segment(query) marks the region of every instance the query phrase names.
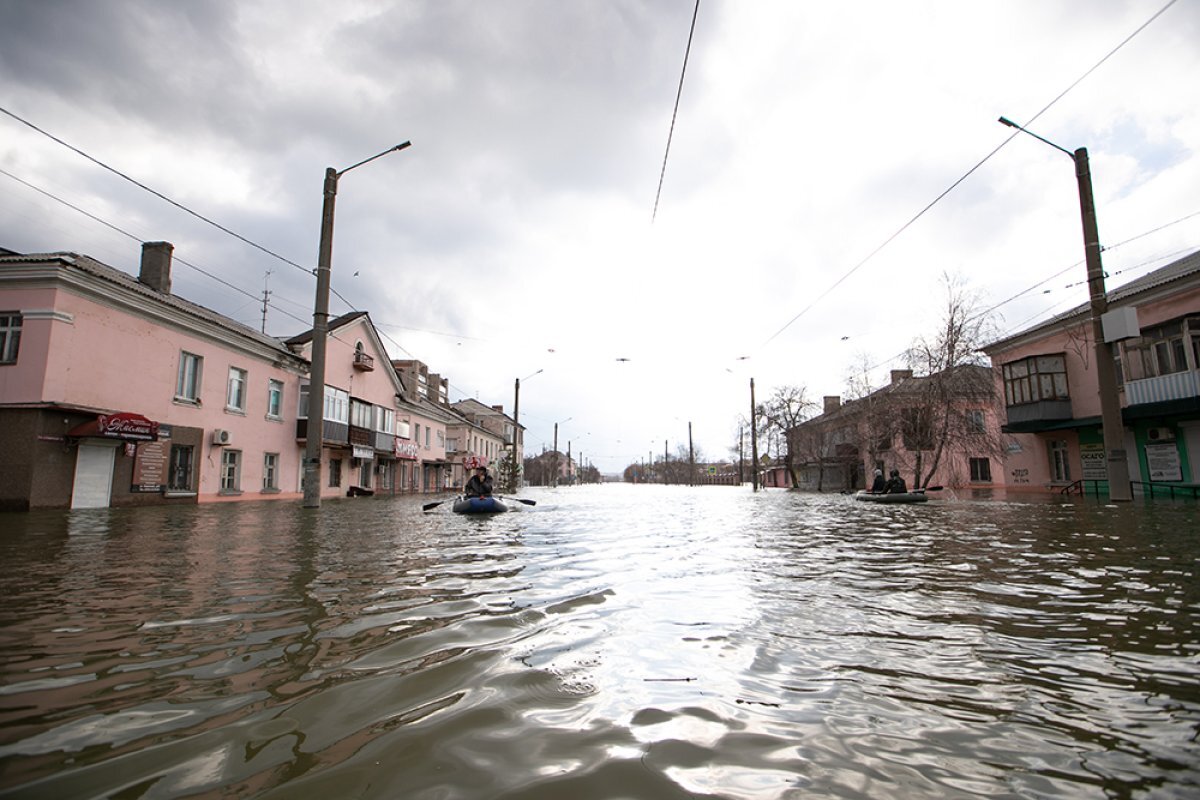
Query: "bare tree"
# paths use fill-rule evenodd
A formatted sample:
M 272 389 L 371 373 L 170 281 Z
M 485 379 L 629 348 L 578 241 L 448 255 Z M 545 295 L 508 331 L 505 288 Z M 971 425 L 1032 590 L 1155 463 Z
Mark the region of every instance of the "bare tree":
M 994 431 L 989 431 L 971 411 L 993 405 L 995 391 L 994 377 L 979 348 L 996 337 L 996 325 L 990 313 L 980 310 L 982 302 L 978 293 L 968 289 L 961 278 L 945 274 L 942 279 L 945 292 L 945 304 L 938 329 L 931 335 L 915 339 L 907 354 L 909 364 L 918 378 L 903 390 L 892 391 L 892 401 L 903 408 L 897 419 L 906 449 L 912 454 L 915 486 L 926 486 L 950 449 L 984 449 L 988 452 L 999 452 L 1000 444 Z
M 818 405 L 807 397 L 807 389 L 803 386 L 784 385 L 776 388 L 767 400 L 759 405 L 755 415 L 759 418 L 760 438 L 767 443 L 767 453 L 771 453 L 772 446 L 777 457 L 782 452 L 786 457 L 786 464 L 793 489 L 799 486 L 799 478 L 796 471 L 795 460 L 796 454 L 789 445 L 788 431 L 796 427 L 811 416 Z

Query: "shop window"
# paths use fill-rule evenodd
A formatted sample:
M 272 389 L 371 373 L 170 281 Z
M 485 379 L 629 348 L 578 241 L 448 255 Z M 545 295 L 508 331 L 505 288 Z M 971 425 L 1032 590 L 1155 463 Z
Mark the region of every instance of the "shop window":
M 223 449 L 221 459 L 220 488 L 221 492 L 240 492 L 240 484 L 241 451 L 228 449 Z
M 169 454 L 169 460 L 168 491 L 192 491 L 194 448 L 190 445 L 172 445 Z
M 969 458 L 970 478 L 971 482 L 977 482 L 990 483 L 992 480 L 990 468 L 990 462 L 988 458 Z
M 0 363 L 8 364 L 17 362 L 22 325 L 22 315 L 17 312 L 0 312 Z
M 192 403 L 199 403 L 203 360 L 201 356 L 181 350 L 175 399 Z

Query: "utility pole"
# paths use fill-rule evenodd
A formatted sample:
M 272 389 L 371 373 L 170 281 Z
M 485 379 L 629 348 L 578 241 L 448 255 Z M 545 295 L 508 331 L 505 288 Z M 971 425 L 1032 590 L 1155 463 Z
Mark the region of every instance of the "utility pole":
M 1112 346 L 1104 339 L 1102 317 L 1107 311 L 1107 301 L 1087 148 L 1081 147 L 1072 152 L 1002 116 L 998 122 L 1030 135 L 1071 157 L 1075 165 L 1080 203 L 1095 359 L 1101 408 L 1102 437 L 1106 454 L 1106 474 L 1109 486 L 1109 496 L 1112 501 L 1132 501 L 1132 495 L 1124 433 Z
M 738 481 L 740 487 L 744 482 L 744 427 L 739 425 L 739 448 L 738 452 L 739 456 L 738 463 Z
M 757 492 L 759 488 L 758 469 L 758 454 L 756 413 L 755 390 L 754 378 L 750 378 L 750 411 L 751 431 L 752 453 L 752 462 L 751 467 L 753 491 Z
M 263 295 L 262 300 L 262 319 L 261 330 L 265 335 L 266 327 L 268 308 L 268 302 L 269 298 L 272 293 L 268 288 L 269 282 L 269 277 L 272 271 L 268 269 L 265 274 Z
M 349 171 L 389 153 L 407 148 L 412 144 L 407 141 L 339 171 L 331 167 L 326 170 L 323 191 L 324 196 L 317 267 L 315 271 L 317 282 L 314 302 L 313 329 L 305 451 L 303 466 L 303 508 L 319 508 L 321 504 L 321 457 L 323 441 L 324 405 L 332 245 L 335 204 L 339 177 Z
M 694 486 L 695 476 L 695 463 L 693 443 L 692 432 L 692 424 L 690 420 L 688 424 L 689 450 L 689 486 Z
M 667 469 L 669 462 L 668 440 L 664 440 L 664 484 L 668 483 L 667 476 Z
M 1074 154 L 1080 199 L 1096 365 L 1102 417 L 1102 433 L 1107 460 L 1107 473 L 1110 499 L 1114 501 L 1131 501 L 1132 497 L 1122 419 L 1111 344 L 1105 340 L 1101 318 L 1107 311 L 1107 301 L 1087 149 L 1079 147 Z

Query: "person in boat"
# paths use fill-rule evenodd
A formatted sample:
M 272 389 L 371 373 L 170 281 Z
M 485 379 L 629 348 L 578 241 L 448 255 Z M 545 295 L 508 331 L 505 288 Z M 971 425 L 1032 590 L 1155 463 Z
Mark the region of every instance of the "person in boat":
M 493 480 L 488 474 L 486 467 L 480 467 L 476 468 L 475 473 L 468 481 L 464 489 L 464 493 L 468 498 L 475 497 L 490 497 L 493 492 Z
M 908 489 L 904 480 L 897 469 L 891 469 L 889 479 L 886 483 L 884 489 L 884 494 L 898 494 L 907 493 Z
M 869 491 L 873 494 L 881 494 L 885 492 L 886 482 L 881 469 L 875 469 L 873 483 Z

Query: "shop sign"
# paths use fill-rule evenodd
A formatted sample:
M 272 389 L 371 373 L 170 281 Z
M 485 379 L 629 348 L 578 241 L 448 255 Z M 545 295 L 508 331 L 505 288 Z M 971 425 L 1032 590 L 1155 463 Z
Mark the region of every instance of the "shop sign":
M 468 455 L 463 457 L 463 464 L 466 469 L 475 469 L 488 466 L 488 460 L 486 456 Z
M 1181 464 L 1177 447 L 1172 441 L 1167 443 L 1145 444 L 1145 451 L 1150 481 L 1182 481 L 1182 475 Z
M 397 438 L 395 446 L 395 454 L 397 458 L 413 460 L 417 460 L 419 455 L 419 448 L 417 444 L 412 442 L 404 442 Z
M 374 459 L 375 454 L 373 448 L 360 446 L 361 445 L 353 445 L 352 450 L 352 456 L 357 459 L 370 460 Z
M 139 441 L 156 441 L 159 435 L 159 424 L 139 414 L 129 413 L 120 413 L 109 415 L 101 414 L 93 421 L 82 424 L 68 432 L 67 436 L 78 437 L 95 437 Z
M 1108 480 L 1107 465 L 1103 443 L 1092 443 L 1090 444 L 1081 444 L 1079 448 L 1082 471 L 1081 477 L 1086 480 Z

